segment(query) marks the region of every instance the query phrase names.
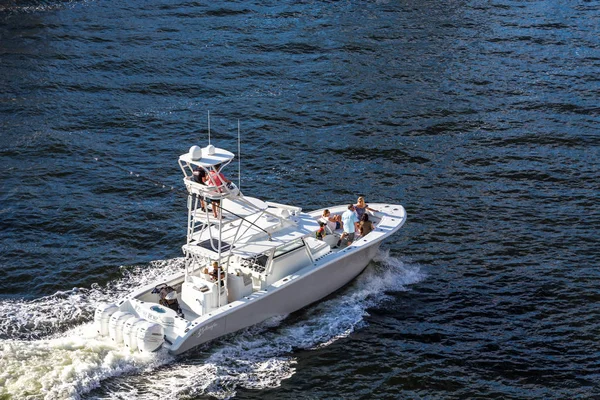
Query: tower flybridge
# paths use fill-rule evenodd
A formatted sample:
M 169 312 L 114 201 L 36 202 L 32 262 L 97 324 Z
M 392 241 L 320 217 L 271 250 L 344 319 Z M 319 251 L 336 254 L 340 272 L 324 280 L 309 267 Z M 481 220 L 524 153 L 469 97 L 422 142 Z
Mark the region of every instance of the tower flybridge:
M 401 228 L 407 217 L 402 205 L 370 204 L 371 208 L 378 210 L 370 215 L 377 229 L 351 243 L 340 241 L 342 230 L 330 230 L 322 241 L 315 237 L 324 208 L 306 214 L 301 208 L 244 196 L 236 185 L 225 177 L 226 168 L 236 156 L 232 152 L 210 145 L 205 147 L 193 146 L 179 157 L 178 163 L 184 175 L 183 182 L 188 192 L 187 208 L 188 214 L 186 241 L 182 248 L 185 256 L 185 270 L 153 284 L 135 290 L 116 304 L 101 305 L 96 311 L 95 322 L 98 333 L 133 350 L 154 351 L 162 347 L 176 355 L 208 341 L 276 316 L 289 314 L 318 300 L 345 285 L 360 273 L 375 255 L 382 241 Z M 335 215 L 348 210 L 345 205 L 326 207 Z

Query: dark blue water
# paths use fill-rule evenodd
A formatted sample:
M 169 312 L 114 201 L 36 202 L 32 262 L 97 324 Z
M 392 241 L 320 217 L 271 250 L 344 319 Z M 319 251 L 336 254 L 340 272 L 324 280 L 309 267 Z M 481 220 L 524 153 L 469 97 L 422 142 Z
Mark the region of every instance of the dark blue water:
M 593 1 L 235 1 L 211 3 L 188 1 L 0 1 L 0 303 L 3 307 L 0 360 L 13 368 L 0 377 L 0 398 L 154 398 L 167 392 L 174 398 L 461 398 L 598 398 L 600 394 L 600 273 L 598 269 L 600 213 L 600 5 Z M 211 141 L 237 153 L 237 121 L 241 126 L 242 188 L 246 194 L 311 209 L 353 201 L 362 193 L 372 202 L 403 203 L 410 220 L 359 280 L 322 303 L 267 326 L 241 333 L 181 359 L 162 359 L 141 363 L 126 358 L 104 370 L 88 359 L 82 363 L 95 373 L 63 374 L 27 391 L 14 382 L 45 362 L 36 349 L 56 348 L 46 343 L 91 321 L 96 301 L 116 298 L 164 269 L 178 269 L 185 236 L 185 200 L 168 187 L 182 187 L 176 158 L 194 144 L 207 143 L 207 111 L 211 112 Z M 19 370 L 22 358 L 31 361 L 35 354 L 41 361 Z M 228 176 L 237 181 L 238 169 L 232 165 Z

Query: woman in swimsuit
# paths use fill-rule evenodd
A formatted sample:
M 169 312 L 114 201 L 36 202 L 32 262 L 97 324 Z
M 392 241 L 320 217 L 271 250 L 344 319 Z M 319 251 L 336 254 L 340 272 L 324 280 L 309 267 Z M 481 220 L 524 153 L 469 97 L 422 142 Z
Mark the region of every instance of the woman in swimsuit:
M 358 197 L 357 204 L 354 205 L 355 209 L 355 211 L 359 220 L 361 220 L 363 215 L 364 213 L 365 215 L 366 210 L 369 210 L 373 212 L 377 212 L 378 211 L 371 208 L 366 204 L 363 196 L 359 196 L 361 197 Z

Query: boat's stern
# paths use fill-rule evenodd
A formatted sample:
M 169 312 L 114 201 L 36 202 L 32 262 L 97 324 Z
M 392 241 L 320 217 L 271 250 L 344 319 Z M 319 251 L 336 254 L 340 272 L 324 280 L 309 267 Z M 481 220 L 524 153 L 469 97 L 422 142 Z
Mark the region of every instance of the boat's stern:
M 144 301 L 134 298 L 128 298 L 117 304 L 102 304 L 96 308 L 94 321 L 96 330 L 99 335 L 107 337 L 117 345 L 122 345 L 132 351 L 151 352 L 158 350 L 163 345 L 169 345 L 184 333 L 190 322 L 182 317 L 174 310 L 169 307 L 156 303 Z

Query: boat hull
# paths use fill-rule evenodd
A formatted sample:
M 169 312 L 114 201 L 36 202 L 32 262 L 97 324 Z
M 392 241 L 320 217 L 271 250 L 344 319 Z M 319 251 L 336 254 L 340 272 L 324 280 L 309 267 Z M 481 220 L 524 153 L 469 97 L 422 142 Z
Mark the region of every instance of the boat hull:
M 377 253 L 381 240 L 364 246 L 344 249 L 345 254 L 336 256 L 329 262 L 305 272 L 298 270 L 297 279 L 293 277 L 277 286 L 273 285 L 262 291 L 256 292 L 244 300 L 244 304 L 235 305 L 232 309 L 210 318 L 198 324 L 177 340 L 170 346 L 169 352 L 176 355 L 216 338 L 256 324 L 276 316 L 286 315 L 305 307 L 323 298 L 347 284 L 360 274 Z

